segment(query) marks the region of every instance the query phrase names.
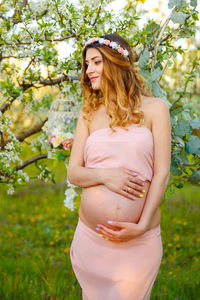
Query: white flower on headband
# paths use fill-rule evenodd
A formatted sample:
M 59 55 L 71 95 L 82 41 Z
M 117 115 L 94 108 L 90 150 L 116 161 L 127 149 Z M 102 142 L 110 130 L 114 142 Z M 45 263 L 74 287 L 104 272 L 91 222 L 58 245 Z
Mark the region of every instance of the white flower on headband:
M 123 53 L 123 54 L 126 58 L 129 54 L 129 52 L 125 49 Z
M 117 51 L 125 57 L 128 57 L 129 53 L 127 49 L 122 48 L 117 42 L 111 41 L 107 39 L 96 37 L 90 39 L 85 43 L 85 47 L 90 44 L 97 42 L 101 44 L 103 44 L 110 47 L 115 50 Z
M 99 41 L 97 41 L 101 44 L 103 44 L 104 43 L 104 39 L 103 38 L 99 38 Z
M 115 42 L 111 42 L 110 45 L 112 48 L 113 49 L 117 50 L 119 45 Z

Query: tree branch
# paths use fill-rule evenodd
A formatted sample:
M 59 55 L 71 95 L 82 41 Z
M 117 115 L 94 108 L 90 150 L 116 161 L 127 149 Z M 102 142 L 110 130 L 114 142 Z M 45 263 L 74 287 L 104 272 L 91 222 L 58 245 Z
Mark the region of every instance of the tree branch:
M 170 109 L 171 111 L 175 109 L 175 104 L 180 101 L 186 91 L 188 85 L 190 81 L 190 78 L 188 77 L 185 83 L 184 90 L 183 89 L 183 94 L 179 95 L 178 99 L 173 102 L 171 107 Z M 191 72 L 190 70 L 190 74 L 193 73 L 194 70 L 196 66 L 195 63 L 192 67 Z M 196 60 L 199 61 L 200 57 Z
M 160 41 L 160 45 L 162 45 L 162 43 L 172 37 L 173 37 L 172 33 L 169 34 Z M 155 48 L 155 46 L 151 47 L 148 48 L 149 51 L 153 51 Z
M 102 9 L 101 4 L 98 9 L 98 10 L 95 20 L 92 25 L 92 27 L 94 27 L 98 19 L 99 15 L 101 11 L 101 7 Z
M 24 71 L 24 75 L 32 63 L 35 59 L 34 57 L 32 58 L 31 59 Z
M 12 103 L 15 99 L 14 97 L 13 99 L 8 102 L 4 102 L 0 107 L 0 110 L 3 114 L 7 109 Z
M 0 15 L 0 18 L 4 20 L 7 20 L 5 19 L 7 18 L 2 15 Z
M 46 86 L 47 85 L 52 85 L 50 86 L 55 85 L 61 83 L 64 81 L 67 81 L 80 80 L 80 76 L 72 76 L 64 75 L 60 77 L 55 79 L 49 79 L 41 80 L 39 83 Z
M 0 131 L 1 142 L 1 146 L 4 142 L 4 138 L 3 133 L 4 132 Z
M 22 169 L 29 165 L 29 164 L 33 164 L 32 163 L 37 161 L 48 157 L 48 155 L 46 152 L 45 154 L 41 154 L 31 158 L 24 162 L 20 165 L 19 164 L 16 168 L 17 171 Z
M 31 45 L 31 42 L 21 42 L 18 41 L 18 42 L 14 44 L 18 46 L 21 45 Z M 5 43 L 0 43 L 0 46 L 6 45 L 10 46 L 14 45 L 12 43 L 8 43 L 4 42 Z
M 16 138 L 21 142 L 22 141 L 28 137 L 40 131 L 44 125 L 45 123 L 48 119 L 46 118 L 44 121 L 39 124 L 36 125 L 32 128 L 19 134 Z
M 80 76 L 72 76 L 64 75 L 58 78 L 52 79 L 47 79 L 41 80 L 37 83 L 45 86 L 53 86 L 57 84 L 59 84 L 65 81 L 69 81 L 80 80 Z M 15 99 L 14 97 L 10 102 L 5 102 L 0 106 L 0 110 L 3 114 L 7 109 L 12 103 Z M 31 87 L 39 88 L 32 83 L 24 83 L 24 82 L 21 84 L 18 85 L 23 88 L 23 91 L 25 91 Z
M 1 179 L 1 177 L 6 177 L 10 179 L 12 179 L 12 176 L 10 174 L 6 173 L 3 173 L 0 169 L 0 182 L 2 182 Z
M 0 61 L 4 59 L 13 58 L 19 59 L 19 57 L 12 55 L 8 56 L 0 56 Z
M 25 131 L 21 133 L 16 136 L 17 140 L 21 142 L 25 140 L 28 137 L 40 131 L 44 125 L 47 120 L 47 117 L 44 121 L 39 124 L 36 125 L 30 129 Z M 1 145 L 2 150 L 10 141 L 9 138 L 6 142 L 5 140 Z
M 39 42 L 44 42 L 44 40 L 52 42 L 63 41 L 76 36 L 74 33 L 72 34 L 70 34 L 70 35 L 58 38 L 52 39 L 47 38 L 46 33 L 45 35 L 45 39 L 43 40 L 41 39 L 36 41 Z M 14 44 L 18 46 L 21 45 L 30 45 L 33 43 L 29 42 L 22 42 L 18 41 L 18 42 Z M 12 43 L 8 43 L 4 42 L 6 43 L 0 43 L 0 47 L 1 46 L 5 45 L 12 46 Z
M 157 51 L 158 47 L 163 40 L 166 40 L 164 39 L 166 38 L 162 39 L 163 32 L 164 34 L 165 29 L 170 21 L 171 19 L 172 12 L 175 10 L 173 9 L 169 16 L 164 23 L 161 28 L 157 38 L 155 42 L 154 51 L 153 50 L 152 61 L 151 72 L 155 71 L 154 70 L 155 65 L 156 63 L 157 55 Z
M 57 0 L 55 3 L 56 10 L 58 15 L 60 19 L 61 24 L 64 26 L 66 25 L 64 24 L 62 15 L 61 15 L 59 10 L 58 7 Z
M 51 86 L 62 83 L 62 82 L 67 81 L 80 80 L 80 76 L 72 76 L 64 75 L 58 78 L 52 79 L 47 79 L 41 80 L 37 83 L 42 85 L 45 86 Z M 23 89 L 24 91 L 31 87 L 36 87 L 34 88 L 38 87 L 36 86 L 32 83 L 26 83 L 22 82 L 24 83 L 20 85 Z
M 53 42 L 58 41 L 62 41 L 68 39 L 72 37 L 75 37 L 75 34 L 72 34 L 64 37 L 53 39 L 51 39 L 47 38 L 46 33 L 45 34 L 45 40 L 48 41 Z

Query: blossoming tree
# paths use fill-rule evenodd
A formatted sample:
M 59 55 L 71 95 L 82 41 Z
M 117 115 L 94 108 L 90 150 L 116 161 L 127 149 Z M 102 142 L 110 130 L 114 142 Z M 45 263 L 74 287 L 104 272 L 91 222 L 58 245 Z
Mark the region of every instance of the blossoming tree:
M 72 140 L 72 136 L 78 113 L 83 101 L 80 88 L 81 56 L 84 43 L 90 38 L 110 32 L 117 32 L 126 38 L 132 46 L 135 54 L 135 61 L 148 86 L 154 95 L 161 98 L 169 104 L 172 124 L 172 153 L 171 176 L 172 184 L 182 188 L 184 182 L 189 181 L 195 183 L 200 183 L 200 141 L 199 134 L 200 122 L 197 110 L 198 104 L 195 95 L 199 95 L 200 88 L 197 78 L 200 72 L 199 58 L 196 57 L 198 45 L 194 43 L 193 55 L 188 56 L 186 71 L 175 70 L 177 56 L 186 58 L 186 51 L 176 42 L 181 39 L 190 40 L 195 38 L 196 24 L 198 17 L 196 0 L 170 0 L 168 6 L 171 12 L 168 17 L 160 21 L 148 20 L 140 30 L 137 24 L 141 14 L 138 5 L 139 1 L 128 1 L 124 8 L 120 12 L 120 18 L 106 7 L 112 0 L 78 1 L 74 4 L 65 0 L 40 0 L 36 1 L 26 0 L 2 0 L 0 6 L 0 143 L 0 183 L 7 185 L 10 193 L 14 192 L 14 187 L 36 178 L 43 180 L 53 180 L 53 174 L 46 164 L 49 152 L 62 144 L 66 152 L 57 158 L 68 160 Z M 53 131 L 48 139 L 47 122 L 49 109 L 52 101 L 61 91 L 68 101 L 68 108 L 73 117 L 64 119 L 69 129 L 68 135 L 58 138 Z M 34 164 L 36 174 L 32 177 L 26 171 L 26 166 Z M 30 156 L 24 160 L 24 151 L 28 147 Z M 65 54 L 62 58 L 58 53 L 61 46 Z M 176 76 L 178 72 L 182 83 L 180 87 Z M 169 81 L 169 73 L 172 81 Z

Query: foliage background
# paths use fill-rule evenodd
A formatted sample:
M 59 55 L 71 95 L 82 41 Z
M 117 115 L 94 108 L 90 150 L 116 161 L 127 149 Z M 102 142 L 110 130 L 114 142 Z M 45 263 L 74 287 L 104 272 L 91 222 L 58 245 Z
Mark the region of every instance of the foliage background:
M 58 97 L 61 90 L 69 102 L 70 111 L 74 111 L 74 125 L 82 102 L 79 80 L 81 64 L 81 53 L 84 42 L 90 37 L 113 31 L 120 33 L 130 42 L 135 52 L 135 60 L 149 87 L 156 96 L 169 103 L 172 126 L 172 153 L 171 176 L 167 193 L 161 207 L 163 217 L 162 222 L 164 250 L 164 257 L 157 281 L 151 299 L 198 299 L 199 281 L 199 222 L 200 142 L 199 100 L 200 90 L 199 72 L 200 40 L 198 33 L 199 15 L 196 9 L 197 1 L 172 0 L 168 2 L 172 16 L 163 15 L 161 10 L 162 0 L 155 9 L 158 17 L 148 18 L 142 23 L 140 18 L 150 15 L 146 5 L 148 1 L 126 1 L 125 6 L 118 14 L 106 9 L 114 1 L 78 1 L 74 2 L 61 0 L 40 1 L 0 0 L 0 109 L 1 113 L 0 128 L 0 210 L 1 218 L 0 225 L 1 235 L 0 244 L 2 256 L 0 267 L 1 282 L 0 295 L 1 299 L 74 299 L 80 299 L 80 289 L 73 274 L 69 260 L 69 248 L 78 217 L 77 209 L 72 213 L 63 206 L 64 191 L 66 187 L 66 169 L 63 162 L 47 159 L 47 154 L 51 147 L 48 141 L 45 127 L 51 102 Z M 63 56 L 59 55 L 61 44 Z M 174 190 L 184 188 L 174 194 Z M 78 205 L 80 200 L 79 195 L 76 200 Z

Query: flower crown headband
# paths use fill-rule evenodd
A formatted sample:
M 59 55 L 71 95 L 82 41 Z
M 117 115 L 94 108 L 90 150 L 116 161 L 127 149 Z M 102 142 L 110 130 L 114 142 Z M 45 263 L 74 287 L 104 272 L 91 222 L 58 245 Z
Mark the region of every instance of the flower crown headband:
M 111 41 L 107 39 L 98 37 L 95 37 L 90 39 L 85 43 L 85 47 L 90 44 L 97 42 L 100 44 L 103 44 L 110 47 L 115 50 L 116 50 L 125 57 L 128 57 L 129 53 L 127 49 L 121 47 L 117 42 Z

